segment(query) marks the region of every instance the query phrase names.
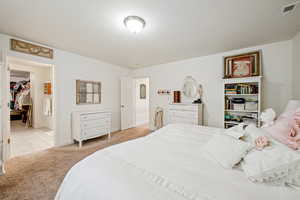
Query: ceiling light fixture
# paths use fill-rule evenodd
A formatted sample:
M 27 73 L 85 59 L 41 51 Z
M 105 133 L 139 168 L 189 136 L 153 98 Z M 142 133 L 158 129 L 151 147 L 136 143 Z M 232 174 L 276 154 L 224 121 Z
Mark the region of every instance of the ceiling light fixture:
M 300 5 L 300 0 L 298 0 L 293 3 L 286 5 L 282 8 L 282 13 L 283 15 L 287 15 L 293 12 L 297 6 L 299 3 Z
M 131 32 L 136 34 L 142 31 L 146 24 L 145 20 L 140 17 L 136 16 L 127 16 L 124 20 L 124 24 L 127 29 Z

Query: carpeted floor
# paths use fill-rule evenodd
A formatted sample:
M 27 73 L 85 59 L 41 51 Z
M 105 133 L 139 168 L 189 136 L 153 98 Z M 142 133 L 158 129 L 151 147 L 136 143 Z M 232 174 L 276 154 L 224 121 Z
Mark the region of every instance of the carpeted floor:
M 106 136 L 86 142 L 81 149 L 78 149 L 77 145 L 72 145 L 48 149 L 37 153 L 27 155 L 13 158 L 7 162 L 6 169 L 6 174 L 0 177 L 0 200 L 53 200 L 57 190 L 65 175 L 72 166 L 76 163 L 92 153 L 98 150 L 114 144 L 116 144 L 133 139 L 144 136 L 150 133 L 149 129 L 145 126 L 134 128 L 119 132 L 113 133 L 110 141 L 108 142 Z

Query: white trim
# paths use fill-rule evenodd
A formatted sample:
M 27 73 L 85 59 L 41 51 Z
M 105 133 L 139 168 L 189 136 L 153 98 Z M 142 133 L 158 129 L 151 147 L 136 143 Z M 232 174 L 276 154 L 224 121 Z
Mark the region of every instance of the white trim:
M 262 76 L 256 76 L 252 77 L 238 78 L 229 78 L 223 79 L 224 84 L 235 83 L 244 83 L 257 82 L 261 82 Z
M 59 145 L 57 144 L 61 143 L 58 141 L 60 140 L 57 128 L 58 127 L 57 124 L 58 122 L 57 117 L 58 111 L 56 107 L 58 99 L 57 83 L 56 76 L 56 66 L 52 64 L 49 64 L 49 67 L 51 67 L 52 79 L 52 81 L 51 79 L 53 85 L 52 88 L 53 94 L 52 92 L 53 106 L 53 130 L 55 134 L 54 139 L 54 147 Z M 38 62 L 31 60 L 29 59 L 31 58 L 25 58 L 21 56 L 15 55 L 6 55 L 7 58 L 12 58 L 21 59 L 25 61 L 32 62 L 43 64 L 41 65 L 46 64 L 48 65 L 48 63 Z M 30 73 L 32 73 L 31 71 Z

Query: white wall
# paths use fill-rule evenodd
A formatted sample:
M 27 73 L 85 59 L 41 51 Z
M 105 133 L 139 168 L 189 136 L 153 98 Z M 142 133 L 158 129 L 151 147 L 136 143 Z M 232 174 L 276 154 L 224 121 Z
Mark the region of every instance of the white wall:
M 46 127 L 52 129 L 53 129 L 53 116 L 45 116 L 44 113 L 44 107 L 43 103 L 45 98 L 49 97 L 49 95 L 45 95 L 44 92 L 44 83 L 48 81 L 51 81 L 51 76 L 52 70 L 50 67 L 46 67 L 40 66 L 41 67 L 33 66 L 20 65 L 14 64 L 10 64 L 10 69 L 13 70 L 17 70 L 30 72 L 31 86 L 32 86 L 31 91 L 33 103 L 33 127 L 36 128 Z
M 209 126 L 218 127 L 222 127 L 223 109 L 222 83 L 223 57 L 227 56 L 260 49 L 262 50 L 262 57 L 264 78 L 263 79 L 263 108 L 273 107 L 278 112 L 282 111 L 288 100 L 292 98 L 292 48 L 291 41 L 284 41 L 281 42 L 232 51 L 217 54 L 208 56 L 195 58 L 187 60 L 165 64 L 134 70 L 132 74 L 133 77 L 138 77 L 145 76 L 150 78 L 150 119 L 153 129 L 153 121 L 154 111 L 157 106 L 165 106 L 171 102 L 171 96 L 161 96 L 157 95 L 157 89 L 166 89 L 177 90 L 182 88 L 183 81 L 185 77 L 191 75 L 202 85 L 204 90 L 203 99 L 205 105 L 204 112 L 204 124 Z
M 222 127 L 222 78 L 223 56 L 231 55 L 254 50 L 261 49 L 263 54 L 264 84 L 263 108 L 272 107 L 278 112 L 282 111 L 286 103 L 292 96 L 292 41 L 284 41 L 276 43 L 221 53 L 213 55 L 186 60 L 134 70 L 131 74 L 135 77 L 150 77 L 150 120 L 153 124 L 153 114 L 156 106 L 166 106 L 170 101 L 170 96 L 157 96 L 156 91 L 161 88 L 168 89 L 181 89 L 183 80 L 186 76 L 191 75 L 203 85 L 204 93 L 203 99 L 205 104 L 204 121 L 206 125 L 218 127 Z M 113 130 L 120 130 L 120 87 L 119 78 L 130 73 L 129 69 L 124 68 L 89 58 L 81 56 L 61 50 L 54 49 L 54 60 L 44 58 L 20 53 L 9 50 L 9 42 L 10 36 L 0 34 L 0 49 L 7 50 L 8 55 L 11 56 L 43 63 L 52 64 L 55 66 L 54 79 L 54 84 L 56 88 L 56 96 L 57 134 L 56 143 L 60 145 L 71 143 L 71 113 L 76 110 L 85 110 L 107 108 L 111 108 L 113 113 L 112 126 Z M 102 104 L 98 105 L 87 105 L 77 106 L 75 95 L 75 79 L 102 81 Z
M 73 142 L 71 135 L 71 113 L 76 110 L 86 110 L 106 108 L 112 109 L 112 130 L 115 131 L 120 129 L 120 86 L 119 77 L 126 75 L 131 71 L 129 69 L 110 64 L 93 59 L 81 56 L 58 49 L 54 49 L 54 59 L 49 59 L 20 53 L 9 50 L 9 41 L 11 37 L 0 33 L 0 50 L 6 50 L 9 56 L 30 60 L 41 63 L 54 64 L 54 87 L 56 87 L 56 94 L 53 95 L 56 100 L 56 104 L 55 106 L 57 111 L 56 116 L 56 145 L 65 145 Z M 101 81 L 102 83 L 102 103 L 99 105 L 82 105 L 80 106 L 76 105 L 76 100 L 75 96 L 76 90 L 76 79 L 86 80 Z
M 300 99 L 300 32 L 293 38 L 292 42 L 293 48 L 293 98 L 296 99 Z
M 136 126 L 148 123 L 149 121 L 149 79 L 147 78 L 141 78 L 139 79 L 135 79 L 135 91 L 134 95 L 135 101 L 135 126 Z M 146 86 L 146 99 L 140 99 L 140 86 L 141 84 L 145 84 Z

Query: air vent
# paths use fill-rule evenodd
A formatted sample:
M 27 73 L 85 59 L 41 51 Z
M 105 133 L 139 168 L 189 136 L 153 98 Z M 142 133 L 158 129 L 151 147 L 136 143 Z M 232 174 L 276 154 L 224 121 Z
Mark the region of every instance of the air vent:
M 285 15 L 289 14 L 294 11 L 298 3 L 299 5 L 300 1 L 297 1 L 291 4 L 289 4 L 283 7 L 282 10 L 282 14 Z

